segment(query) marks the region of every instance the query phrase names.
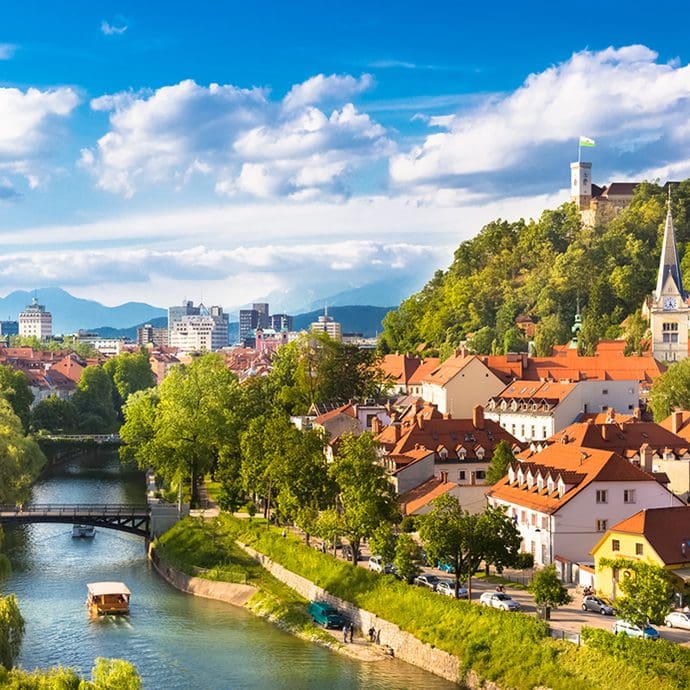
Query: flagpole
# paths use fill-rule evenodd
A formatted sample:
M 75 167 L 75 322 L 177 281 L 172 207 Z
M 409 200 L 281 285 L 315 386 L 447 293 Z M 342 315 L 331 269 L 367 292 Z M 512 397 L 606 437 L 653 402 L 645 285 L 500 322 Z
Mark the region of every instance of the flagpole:
M 578 163 L 582 162 L 581 161 L 581 143 L 579 137 L 578 139 Z

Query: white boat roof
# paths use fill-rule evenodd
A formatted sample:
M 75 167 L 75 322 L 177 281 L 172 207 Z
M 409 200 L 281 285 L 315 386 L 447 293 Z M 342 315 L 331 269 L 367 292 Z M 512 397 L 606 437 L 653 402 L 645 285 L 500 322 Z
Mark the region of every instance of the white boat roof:
M 97 582 L 95 583 L 88 583 L 87 588 L 90 594 L 97 596 L 112 594 L 125 594 L 130 595 L 131 593 L 125 584 L 121 582 Z

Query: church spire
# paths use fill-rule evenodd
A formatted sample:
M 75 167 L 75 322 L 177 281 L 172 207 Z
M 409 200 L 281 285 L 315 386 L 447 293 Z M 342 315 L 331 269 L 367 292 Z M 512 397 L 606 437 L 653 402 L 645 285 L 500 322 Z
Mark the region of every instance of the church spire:
M 685 298 L 676 244 L 671 208 L 671 186 L 669 183 L 668 198 L 668 207 L 665 225 L 663 242 L 656 289 L 656 299 L 659 299 L 663 290 L 669 274 L 673 280 L 678 291 L 683 299 Z

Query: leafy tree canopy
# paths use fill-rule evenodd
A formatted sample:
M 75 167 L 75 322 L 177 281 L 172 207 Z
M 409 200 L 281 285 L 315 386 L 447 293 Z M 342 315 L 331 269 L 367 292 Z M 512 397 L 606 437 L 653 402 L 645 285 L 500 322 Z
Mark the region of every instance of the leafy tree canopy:
M 654 381 L 649 397 L 649 406 L 653 413 L 655 421 L 659 422 L 668 417 L 675 408 L 690 409 L 690 359 L 685 359 L 671 365 L 667 370 Z
M 143 348 L 137 353 L 124 352 L 109 359 L 104 363 L 103 368 L 110 377 L 116 394 L 115 399 L 116 409 L 120 414 L 123 403 L 127 401 L 130 394 L 153 387 L 156 382 L 150 365 L 148 352 Z
M 533 594 L 536 604 L 556 608 L 571 602 L 572 598 L 557 576 L 555 565 L 552 564 L 536 572 L 529 586 L 529 591 Z
M 82 372 L 77 388 L 72 398 L 72 402 L 76 408 L 79 418 L 78 422 L 80 432 L 89 434 L 110 433 L 117 429 L 117 416 L 113 401 L 113 386 L 109 376 L 100 366 L 87 366 Z
M 30 420 L 31 412 L 30 408 L 33 401 L 34 397 L 29 387 L 28 379 L 24 373 L 11 367 L 4 365 L 0 365 L 0 393 L 10 404 L 15 414 L 19 417 L 25 430 L 28 430 Z
M 31 411 L 31 418 L 30 427 L 33 432 L 44 431 L 51 433 L 71 434 L 76 433 L 78 426 L 78 413 L 76 408 L 70 400 L 65 400 L 53 395 L 37 403 Z
M 507 474 L 509 464 L 514 460 L 514 456 L 510 446 L 507 441 L 501 440 L 495 448 L 486 473 L 486 482 L 489 486 L 499 481 Z

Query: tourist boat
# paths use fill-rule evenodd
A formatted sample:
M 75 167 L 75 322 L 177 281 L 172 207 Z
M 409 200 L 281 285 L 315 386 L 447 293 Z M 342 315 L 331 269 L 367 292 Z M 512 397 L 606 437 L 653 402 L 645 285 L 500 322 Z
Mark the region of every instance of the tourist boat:
M 94 538 L 96 530 L 94 526 L 90 525 L 74 524 L 72 530 L 72 538 Z
M 109 615 L 128 614 L 131 593 L 125 584 L 121 582 L 98 582 L 87 584 L 87 599 L 86 603 L 87 607 L 91 613 L 99 615 Z

